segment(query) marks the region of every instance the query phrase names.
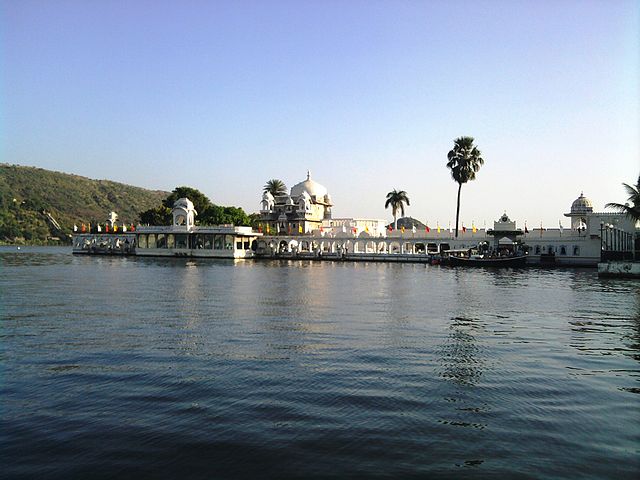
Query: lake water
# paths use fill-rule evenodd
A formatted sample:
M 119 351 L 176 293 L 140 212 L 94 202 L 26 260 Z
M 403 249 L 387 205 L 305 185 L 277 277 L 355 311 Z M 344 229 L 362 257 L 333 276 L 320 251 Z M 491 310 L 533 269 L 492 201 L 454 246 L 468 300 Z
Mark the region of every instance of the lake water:
M 640 473 L 640 281 L 598 279 L 595 269 L 477 270 L 410 264 L 201 260 L 72 256 L 67 248 L 0 248 L 0 475 L 4 478 L 374 478 L 637 478 Z

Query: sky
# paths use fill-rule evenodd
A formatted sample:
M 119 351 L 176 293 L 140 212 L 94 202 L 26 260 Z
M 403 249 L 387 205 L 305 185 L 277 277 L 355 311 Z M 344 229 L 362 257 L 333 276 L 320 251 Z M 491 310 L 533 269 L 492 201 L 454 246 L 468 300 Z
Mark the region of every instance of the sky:
M 490 225 L 505 211 L 521 225 L 556 227 L 582 190 L 600 212 L 608 201 L 625 202 L 623 183 L 635 184 L 640 172 L 640 5 L 637 1 L 505 0 L 473 1 L 339 0 L 180 0 L 168 1 L 0 0 L 0 162 L 31 166 L 168 191 L 183 184 L 199 189 L 216 204 L 240 206 L 249 213 L 258 211 L 263 185 L 271 178 L 281 179 L 290 187 L 310 176 L 328 189 L 334 203 L 333 217 L 393 218 L 384 205 L 387 191 L 406 190 L 411 202 L 405 213 L 431 225 L 455 223 L 457 186 L 445 165 L 455 137 L 473 136 L 485 162 L 474 181 L 462 186 L 460 219 L 467 225 Z

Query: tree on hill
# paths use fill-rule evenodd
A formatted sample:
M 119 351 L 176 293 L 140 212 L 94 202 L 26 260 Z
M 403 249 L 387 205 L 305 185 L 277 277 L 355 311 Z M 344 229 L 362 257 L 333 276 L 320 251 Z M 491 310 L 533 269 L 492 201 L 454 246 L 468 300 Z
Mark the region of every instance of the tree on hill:
M 638 180 L 635 186 L 629 185 L 625 183 L 622 184 L 629 195 L 628 199 L 628 203 L 623 204 L 617 203 L 607 203 L 605 207 L 613 209 L 621 213 L 623 213 L 636 222 L 640 221 L 640 174 Z
M 474 144 L 474 137 L 464 136 L 454 140 L 454 148 L 448 152 L 447 158 L 448 158 L 447 166 L 451 171 L 452 178 L 458 183 L 457 205 L 456 212 L 456 225 L 455 236 L 458 237 L 459 216 L 460 206 L 460 196 L 462 184 L 475 179 L 476 174 L 484 162 L 480 152 Z
M 398 230 L 397 229 L 397 213 L 399 209 L 403 217 L 405 212 L 404 207 L 405 203 L 408 207 L 411 204 L 406 191 L 399 191 L 395 189 L 386 195 L 385 209 L 391 206 L 394 219 L 394 229 Z
M 283 195 L 287 194 L 287 188 L 285 184 L 282 180 L 276 179 L 272 179 L 267 182 L 263 188 L 263 193 L 268 192 L 275 197 L 279 195 Z

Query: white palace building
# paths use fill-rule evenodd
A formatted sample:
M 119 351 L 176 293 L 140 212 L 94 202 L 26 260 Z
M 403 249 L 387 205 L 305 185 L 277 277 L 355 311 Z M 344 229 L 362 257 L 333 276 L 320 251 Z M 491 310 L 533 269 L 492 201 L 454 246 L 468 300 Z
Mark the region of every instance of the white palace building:
M 521 229 L 505 213 L 493 223 L 493 228 L 460 230 L 457 238 L 452 230 L 440 228 L 427 230 L 386 231 L 384 220 L 351 218 L 335 219 L 331 217 L 332 202 L 326 188 L 312 180 L 309 173 L 306 180 L 293 186 L 290 194 L 273 199 L 269 194 L 264 194 L 261 205 L 261 217 L 265 235 L 257 240 L 257 255 L 271 257 L 312 257 L 421 262 L 433 255 L 438 255 L 448 251 L 473 248 L 481 244 L 495 251 L 516 249 L 528 253 L 527 264 L 549 263 L 572 266 L 596 266 L 600 259 L 602 250 L 633 250 L 633 237 L 636 231 L 634 223 L 622 214 L 611 212 L 594 212 L 592 202 L 582 194 L 573 202 L 569 212 L 563 215 L 571 219 L 571 228 L 543 228 Z

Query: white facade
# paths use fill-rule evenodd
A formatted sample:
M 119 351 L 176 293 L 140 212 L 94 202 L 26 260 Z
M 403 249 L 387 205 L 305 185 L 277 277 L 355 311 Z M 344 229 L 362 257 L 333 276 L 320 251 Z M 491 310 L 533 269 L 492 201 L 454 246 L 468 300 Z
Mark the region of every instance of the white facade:
M 453 230 L 442 228 L 430 228 L 429 231 L 408 229 L 388 232 L 384 229 L 384 220 L 364 220 L 372 230 L 377 224 L 376 235 L 370 235 L 362 227 L 354 228 L 359 219 L 334 219 L 323 223 L 323 230 L 302 240 L 283 237 L 266 237 L 258 241 L 258 252 L 267 255 L 285 254 L 318 255 L 327 258 L 335 257 L 372 260 L 388 260 L 402 257 L 402 261 L 426 261 L 427 256 L 449 250 L 468 249 L 485 243 L 496 249 L 512 247 L 528 251 L 527 263 L 539 264 L 551 258 L 556 265 L 579 266 L 596 266 L 600 259 L 602 249 L 610 249 L 618 237 L 609 235 L 608 231 L 619 231 L 627 233 L 627 241 L 636 233 L 635 224 L 622 214 L 609 212 L 593 213 L 590 201 L 582 195 L 572 205 L 571 211 L 566 216 L 572 218 L 572 228 L 535 229 L 521 228 L 504 213 L 489 230 L 470 228 L 458 232 L 458 238 Z
M 260 203 L 261 207 L 260 214 L 260 227 L 264 233 L 275 235 L 290 235 L 309 234 L 316 230 L 320 230 L 323 221 L 331 218 L 332 199 L 325 187 L 312 179 L 309 171 L 305 180 L 293 186 L 288 194 L 274 196 L 268 192 L 264 192 Z
M 331 236 L 338 236 L 349 233 L 356 236 L 365 233 L 372 237 L 382 237 L 386 236 L 386 223 L 384 219 L 345 218 L 334 218 L 322 221 L 322 229 L 320 233 Z

